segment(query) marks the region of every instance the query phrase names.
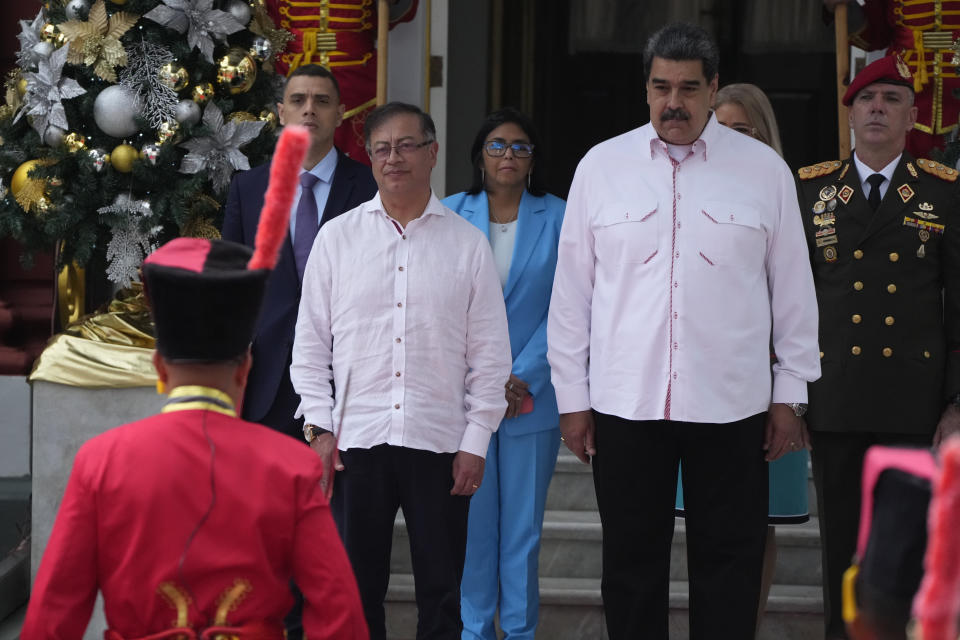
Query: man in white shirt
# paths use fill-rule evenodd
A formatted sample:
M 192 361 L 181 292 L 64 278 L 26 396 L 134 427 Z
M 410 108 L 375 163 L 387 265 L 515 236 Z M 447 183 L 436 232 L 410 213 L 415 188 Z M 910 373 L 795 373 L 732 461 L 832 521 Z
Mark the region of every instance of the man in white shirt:
M 701 28 L 678 23 L 663 28 L 649 39 L 644 56 L 651 123 L 591 148 L 579 165 L 569 195 L 548 322 L 548 352 L 566 446 L 586 463 L 591 460 L 603 529 L 603 598 L 610 639 L 667 638 L 669 568 L 678 465 L 682 460 L 690 586 L 690 638 L 751 638 L 755 631 L 768 506 L 767 461 L 807 445 L 803 419 L 807 382 L 819 376 L 816 302 L 792 177 L 785 163 L 766 145 L 718 124 L 710 109 L 718 86 L 716 46 Z M 769 344 L 771 340 L 778 360 L 771 375 Z
M 487 238 L 468 222 L 442 205 L 430 189 L 430 175 L 439 150 L 432 119 L 413 105 L 391 103 L 372 111 L 365 122 L 365 138 L 379 192 L 373 199 L 323 226 L 307 261 L 290 375 L 301 402 L 307 438 L 332 472 L 325 490 L 331 492 L 334 516 L 354 568 L 372 639 L 385 639 L 384 596 L 387 589 L 393 525 L 398 508 L 402 508 L 409 535 L 419 613 L 418 638 L 460 638 L 459 587 L 464 564 L 469 498 L 482 483 L 485 451 L 507 408 L 503 390 L 512 367 L 504 300 Z

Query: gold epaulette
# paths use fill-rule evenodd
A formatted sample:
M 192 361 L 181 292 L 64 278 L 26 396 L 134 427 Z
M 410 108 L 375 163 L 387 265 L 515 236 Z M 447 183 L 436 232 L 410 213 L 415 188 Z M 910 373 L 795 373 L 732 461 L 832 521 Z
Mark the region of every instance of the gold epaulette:
M 957 180 L 958 175 L 958 171 L 940 163 L 929 159 L 918 159 L 915 164 L 926 172 L 948 182 L 953 182 Z
M 798 175 L 801 180 L 807 180 L 827 175 L 834 172 L 842 166 L 842 162 L 838 160 L 833 161 L 828 161 L 804 167 L 798 170 Z

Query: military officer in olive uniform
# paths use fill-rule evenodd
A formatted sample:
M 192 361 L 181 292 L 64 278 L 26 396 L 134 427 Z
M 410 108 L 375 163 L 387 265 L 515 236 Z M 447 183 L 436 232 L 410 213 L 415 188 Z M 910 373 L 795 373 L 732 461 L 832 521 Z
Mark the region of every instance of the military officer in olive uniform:
M 826 638 L 847 638 L 841 615 L 841 579 L 855 550 L 860 506 L 860 478 L 864 452 L 873 444 L 929 446 L 960 427 L 960 204 L 956 170 L 930 160 L 914 158 L 904 151 L 905 139 L 916 118 L 910 69 L 894 55 L 869 64 L 853 81 L 844 97 L 857 146 L 850 158 L 801 168 L 798 173 L 799 200 L 815 278 L 820 317 L 821 378 L 809 386 L 809 424 L 822 539 Z

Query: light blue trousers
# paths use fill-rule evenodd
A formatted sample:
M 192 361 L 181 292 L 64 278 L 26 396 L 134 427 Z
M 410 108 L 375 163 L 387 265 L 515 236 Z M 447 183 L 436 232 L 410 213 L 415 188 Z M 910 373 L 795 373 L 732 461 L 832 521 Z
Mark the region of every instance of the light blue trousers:
M 533 640 L 537 626 L 539 602 L 538 559 L 547 492 L 557 459 L 560 441 L 558 428 L 513 437 L 497 431 L 491 438 L 481 487 L 471 499 L 469 515 L 466 557 L 461 589 L 461 614 L 463 622 L 462 640 L 497 640 L 493 621 L 499 605 L 500 626 L 507 640 Z

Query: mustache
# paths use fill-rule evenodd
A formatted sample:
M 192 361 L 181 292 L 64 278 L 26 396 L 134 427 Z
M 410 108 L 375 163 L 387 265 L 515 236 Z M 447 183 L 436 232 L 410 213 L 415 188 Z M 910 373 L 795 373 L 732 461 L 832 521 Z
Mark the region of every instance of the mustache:
M 661 122 L 664 122 L 672 120 L 681 120 L 685 121 L 690 119 L 690 114 L 681 108 L 671 109 L 673 108 L 666 108 L 661 115 Z

